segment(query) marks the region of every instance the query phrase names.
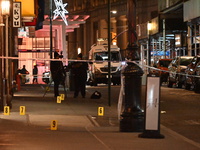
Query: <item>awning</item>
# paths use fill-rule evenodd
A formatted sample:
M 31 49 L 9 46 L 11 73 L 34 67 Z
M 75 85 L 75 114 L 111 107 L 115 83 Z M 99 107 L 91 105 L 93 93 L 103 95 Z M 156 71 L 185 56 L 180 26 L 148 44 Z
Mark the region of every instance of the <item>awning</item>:
M 75 27 L 76 28 L 79 28 L 80 26 L 80 24 L 85 24 L 87 19 L 91 16 L 87 15 L 66 15 L 67 20 L 68 22 L 68 26 L 66 26 L 66 32 L 74 32 Z M 47 21 L 49 22 L 50 20 L 48 15 L 44 16 L 45 20 L 43 21 Z M 57 17 L 59 18 L 56 19 L 52 21 L 63 21 L 62 18 Z M 44 26 L 43 28 L 47 28 L 45 27 L 47 26 L 48 29 L 49 27 L 50 26 L 45 25 Z

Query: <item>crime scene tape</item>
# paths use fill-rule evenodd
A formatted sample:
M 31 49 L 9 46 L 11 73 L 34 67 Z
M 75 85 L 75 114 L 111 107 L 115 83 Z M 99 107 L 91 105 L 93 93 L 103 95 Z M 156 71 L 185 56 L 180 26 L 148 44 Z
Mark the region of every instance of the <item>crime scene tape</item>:
M 88 60 L 84 60 L 68 59 L 63 58 L 61 59 L 52 59 L 36 58 L 26 58 L 14 57 L 10 57 L 0 56 L 0 59 L 4 59 L 19 60 L 36 60 L 51 61 L 60 61 L 68 63 L 69 62 L 109 62 L 108 60 L 104 61 L 98 61 Z M 144 68 L 144 67 L 148 69 L 159 71 L 171 73 L 184 76 L 189 76 L 193 77 L 200 78 L 200 76 L 196 75 L 190 75 L 183 73 L 174 73 L 166 70 L 162 70 L 154 67 L 143 64 L 141 64 L 135 61 L 126 60 L 121 62 L 125 62 L 125 64 L 129 63 L 133 63 L 136 64 L 142 68 Z M 112 62 L 116 62 L 114 61 L 109 61 Z
M 135 61 L 125 61 L 128 62 L 133 63 L 138 65 L 139 66 L 143 68 L 143 67 L 150 68 L 148 69 L 159 71 L 171 73 L 175 75 L 177 74 L 178 75 L 192 77 L 200 78 L 200 76 L 196 75 L 190 75 L 183 73 L 176 73 L 165 70 L 163 70 L 150 66 L 142 64 L 144 65 L 142 65 Z

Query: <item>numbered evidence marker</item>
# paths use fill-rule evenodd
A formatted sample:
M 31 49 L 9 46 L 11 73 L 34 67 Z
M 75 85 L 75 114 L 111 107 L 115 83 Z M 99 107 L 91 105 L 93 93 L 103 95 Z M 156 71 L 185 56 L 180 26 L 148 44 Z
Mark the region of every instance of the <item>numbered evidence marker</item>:
M 104 107 L 98 107 L 98 116 L 103 116 L 104 114 Z
M 61 96 L 57 96 L 57 103 L 61 103 Z
M 61 94 L 60 98 L 61 96 L 61 100 L 64 100 L 65 98 L 65 94 Z
M 57 125 L 58 127 L 57 123 L 58 124 L 57 120 L 52 120 L 51 123 L 51 130 L 57 130 Z
M 4 106 L 4 115 L 10 115 L 10 107 L 8 106 Z
M 50 86 L 46 87 L 46 91 L 50 91 L 50 87 L 48 87 Z
M 20 115 L 25 115 L 25 106 L 20 106 Z

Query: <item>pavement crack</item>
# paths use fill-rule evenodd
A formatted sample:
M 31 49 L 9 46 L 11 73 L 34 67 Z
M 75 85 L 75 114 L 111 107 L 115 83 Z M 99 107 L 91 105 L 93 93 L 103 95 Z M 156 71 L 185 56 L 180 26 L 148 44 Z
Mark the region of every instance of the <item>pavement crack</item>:
M 111 150 L 111 148 L 107 145 L 99 138 L 96 136 L 98 135 L 96 135 L 91 131 L 89 130 L 87 126 L 85 128 L 87 131 L 88 132 L 98 141 L 104 146 L 106 150 Z

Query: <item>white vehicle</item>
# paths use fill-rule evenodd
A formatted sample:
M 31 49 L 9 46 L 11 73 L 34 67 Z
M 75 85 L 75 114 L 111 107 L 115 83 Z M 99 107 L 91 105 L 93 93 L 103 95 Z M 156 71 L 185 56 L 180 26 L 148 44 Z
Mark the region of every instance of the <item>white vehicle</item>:
M 94 45 L 92 46 L 90 51 L 89 52 L 89 61 L 90 59 L 91 63 L 89 63 L 89 84 L 92 85 L 96 86 L 99 83 L 103 83 L 107 84 L 108 82 L 108 45 L 106 44 L 97 44 L 99 45 Z M 111 81 L 113 84 L 114 85 L 120 84 L 121 65 L 122 57 L 121 59 L 120 49 L 115 45 L 111 45 L 110 53 L 111 55 Z

